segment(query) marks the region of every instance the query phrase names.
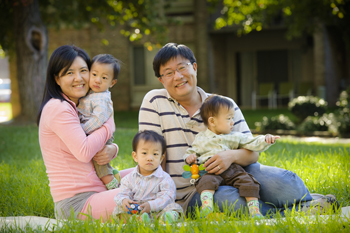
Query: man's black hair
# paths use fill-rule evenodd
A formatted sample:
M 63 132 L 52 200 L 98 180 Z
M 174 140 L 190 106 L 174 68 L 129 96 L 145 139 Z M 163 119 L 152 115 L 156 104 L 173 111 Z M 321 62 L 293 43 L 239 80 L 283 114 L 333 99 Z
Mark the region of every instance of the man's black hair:
M 155 73 L 155 76 L 159 78 L 161 76 L 160 71 L 160 67 L 161 65 L 165 65 L 168 61 L 179 56 L 180 56 L 187 59 L 192 63 L 190 64 L 196 63 L 196 59 L 193 53 L 190 48 L 189 48 L 185 45 L 181 44 L 179 45 L 175 43 L 168 43 L 165 45 L 159 50 L 154 58 L 153 63 L 153 69 Z

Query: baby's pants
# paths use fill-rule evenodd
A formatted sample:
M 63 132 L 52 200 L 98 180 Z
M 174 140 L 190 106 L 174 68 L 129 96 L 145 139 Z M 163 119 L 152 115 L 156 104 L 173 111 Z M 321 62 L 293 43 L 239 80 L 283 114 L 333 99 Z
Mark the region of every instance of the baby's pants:
M 219 175 L 212 174 L 208 173 L 204 174 L 196 183 L 196 189 L 199 194 L 204 190 L 217 190 L 219 186 L 226 185 L 232 186 L 238 189 L 240 197 L 253 197 L 260 198 L 259 192 L 260 188 L 260 183 L 250 174 L 245 171 L 241 166 L 236 164 L 232 164 L 226 171 Z
M 113 176 L 113 168 L 109 163 L 104 165 L 101 165 L 97 164 L 97 162 L 93 160 L 94 167 L 97 175 L 100 179 L 105 176 L 108 175 L 112 174 Z
M 105 176 L 108 175 L 113 175 L 113 168 L 109 163 L 104 165 L 98 165 L 96 161 L 92 160 L 93 162 L 94 167 L 97 175 L 100 179 Z M 109 145 L 113 143 L 114 138 L 113 136 L 107 141 L 106 145 Z

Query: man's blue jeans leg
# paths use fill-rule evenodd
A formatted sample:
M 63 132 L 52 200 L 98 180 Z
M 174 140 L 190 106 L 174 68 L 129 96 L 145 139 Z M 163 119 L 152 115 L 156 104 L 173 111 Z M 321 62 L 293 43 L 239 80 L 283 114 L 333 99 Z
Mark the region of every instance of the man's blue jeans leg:
M 291 209 L 293 204 L 302 201 L 310 201 L 312 198 L 307 188 L 302 180 L 293 172 L 275 167 L 262 165 L 259 163 L 255 163 L 243 168 L 249 173 L 253 175 L 261 184 L 260 197 L 261 213 L 265 215 L 269 212 L 275 213 L 278 210 L 284 210 L 286 206 Z M 214 195 L 214 203 L 216 203 L 222 212 L 227 207 L 233 206 L 233 211 L 237 211 L 242 210 L 244 214 L 246 207 L 246 201 L 244 197 L 240 197 L 239 194 L 238 189 L 230 186 L 220 186 Z M 201 207 L 200 194 L 196 193 L 189 203 L 189 207 L 195 207 L 196 203 Z M 296 210 L 298 210 L 298 206 L 295 206 Z

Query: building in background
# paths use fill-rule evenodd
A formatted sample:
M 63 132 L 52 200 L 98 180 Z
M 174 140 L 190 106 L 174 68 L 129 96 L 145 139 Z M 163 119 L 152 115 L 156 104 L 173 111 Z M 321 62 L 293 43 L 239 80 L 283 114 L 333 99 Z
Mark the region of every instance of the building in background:
M 349 68 L 350 64 L 344 64 L 338 69 L 336 64 L 339 59 L 339 55 L 333 48 L 326 30 L 310 35 L 306 35 L 298 39 L 286 40 L 285 35 L 286 29 L 281 25 L 277 24 L 269 29 L 238 37 L 234 27 L 230 27 L 217 31 L 213 30 L 213 17 L 207 13 L 207 2 L 203 0 L 174 0 L 165 13 L 168 17 L 172 17 L 182 23 L 175 25 L 169 25 L 169 42 L 175 42 L 179 44 L 185 44 L 193 50 L 197 59 L 198 67 L 198 85 L 206 91 L 229 96 L 235 100 L 243 108 L 251 108 L 253 103 L 253 93 L 259 94 L 265 83 L 272 83 L 276 96 L 278 104 L 286 104 L 290 95 L 286 94 L 292 88 L 294 96 L 310 94 L 319 96 L 327 100 L 333 106 L 341 89 L 346 88 L 350 83 Z M 67 44 L 74 44 L 86 50 L 91 57 L 101 53 L 109 53 L 122 61 L 121 71 L 117 84 L 111 91 L 115 110 L 125 110 L 138 109 L 145 94 L 150 90 L 163 87 L 154 75 L 152 63 L 155 54 L 159 48 L 155 47 L 145 47 L 142 42 L 131 42 L 119 33 L 122 27 L 106 28 L 102 33 L 92 26 L 87 26 L 83 29 L 79 30 L 68 28 L 59 30 L 49 29 L 49 56 L 59 46 Z M 15 76 L 16 64 L 11 58 L 10 64 L 12 87 L 12 98 L 16 99 L 17 93 Z M 267 100 L 261 100 L 260 105 L 267 106 Z M 102 39 L 109 43 L 101 43 Z M 342 74 L 337 71 L 343 69 Z M 281 95 L 286 98 L 280 100 Z

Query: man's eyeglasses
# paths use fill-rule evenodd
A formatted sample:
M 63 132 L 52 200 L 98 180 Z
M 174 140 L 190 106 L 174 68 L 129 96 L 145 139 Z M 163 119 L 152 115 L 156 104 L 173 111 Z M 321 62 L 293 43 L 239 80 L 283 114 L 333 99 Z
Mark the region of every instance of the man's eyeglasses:
M 168 70 L 163 74 L 159 77 L 165 77 L 167 79 L 172 79 L 174 77 L 175 73 L 175 71 L 178 71 L 178 73 L 182 74 L 186 72 L 188 69 L 189 65 L 193 64 L 189 62 L 190 63 L 183 64 L 179 66 L 178 66 L 176 70 Z

